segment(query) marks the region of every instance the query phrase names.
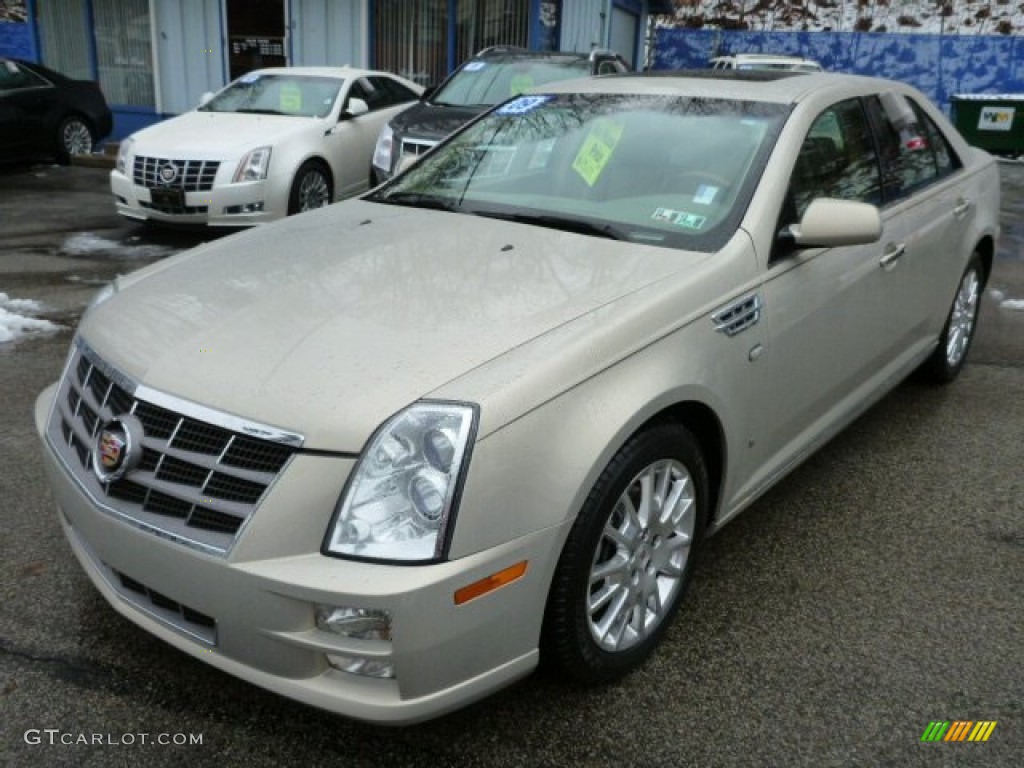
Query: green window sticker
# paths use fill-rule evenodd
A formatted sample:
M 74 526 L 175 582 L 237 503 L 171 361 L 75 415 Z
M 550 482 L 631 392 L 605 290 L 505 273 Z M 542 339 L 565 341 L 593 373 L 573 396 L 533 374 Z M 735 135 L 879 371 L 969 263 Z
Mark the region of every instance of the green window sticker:
M 527 74 L 519 74 L 512 77 L 510 81 L 510 96 L 517 96 L 522 94 L 534 86 L 534 81 L 531 75 Z
M 651 216 L 652 220 L 669 224 L 682 228 L 698 231 L 703 228 L 707 220 L 705 216 L 697 214 L 665 208 L 657 208 Z
M 588 185 L 593 187 L 613 154 L 614 150 L 622 135 L 624 129 L 622 124 L 606 119 L 598 119 L 594 124 L 576 156 L 572 166 Z
M 688 213 L 682 213 L 675 219 L 675 224 L 680 227 L 693 230 L 700 230 L 704 225 L 706 221 L 706 217 L 698 214 Z
M 279 93 L 279 103 L 281 112 L 299 112 L 302 108 L 302 92 L 299 86 L 293 83 L 286 83 L 281 85 Z

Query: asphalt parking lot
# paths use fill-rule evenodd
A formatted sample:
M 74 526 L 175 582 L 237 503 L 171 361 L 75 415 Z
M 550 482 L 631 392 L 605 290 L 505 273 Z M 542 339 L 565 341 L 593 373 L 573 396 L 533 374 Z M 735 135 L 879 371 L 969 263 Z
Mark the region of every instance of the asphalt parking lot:
M 163 232 L 124 222 L 114 215 L 102 169 L 43 166 L 0 169 L 0 307 L 48 325 L 0 344 L 0 761 L 13 766 L 223 765 L 476 766 L 1019 766 L 1024 752 L 1024 343 L 1024 165 L 1003 164 L 1003 238 L 982 308 L 978 337 L 962 377 L 947 389 L 904 383 L 707 544 L 686 602 L 659 653 L 641 671 L 608 688 L 578 689 L 539 673 L 469 709 L 414 728 L 387 729 L 358 724 L 274 696 L 188 658 L 118 616 L 83 576 L 60 531 L 40 466 L 31 410 L 37 392 L 58 376 L 77 319 L 93 291 L 110 278 L 218 235 L 206 232 Z M 931 721 L 996 721 L 986 743 L 923 743 L 921 737 Z

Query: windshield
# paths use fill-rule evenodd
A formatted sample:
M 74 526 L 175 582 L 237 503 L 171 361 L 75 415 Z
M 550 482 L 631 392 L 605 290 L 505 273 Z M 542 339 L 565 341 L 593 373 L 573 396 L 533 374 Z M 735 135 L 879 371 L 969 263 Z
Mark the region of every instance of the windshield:
M 709 251 L 719 248 L 734 232 L 790 108 L 786 106 L 716 99 L 629 95 L 577 94 L 521 96 L 487 114 L 367 199 L 379 202 L 436 208 L 517 221 L 646 244 Z
M 330 113 L 345 80 L 339 78 L 285 74 L 249 73 L 235 81 L 198 110 L 209 112 L 226 112 L 268 114 L 309 117 L 325 117 Z
M 470 61 L 445 85 L 430 99 L 433 103 L 445 106 L 492 106 L 537 86 L 557 81 L 590 75 L 589 61 L 585 59 L 567 58 L 563 59 L 538 59 L 482 60 Z

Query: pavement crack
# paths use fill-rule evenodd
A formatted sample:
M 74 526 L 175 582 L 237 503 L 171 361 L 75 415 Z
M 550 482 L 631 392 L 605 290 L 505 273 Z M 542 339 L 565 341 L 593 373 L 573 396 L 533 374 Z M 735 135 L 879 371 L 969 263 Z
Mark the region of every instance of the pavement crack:
M 61 679 L 80 684 L 93 688 L 106 680 L 108 676 L 104 674 L 96 663 L 57 655 L 50 656 L 36 653 L 16 647 L 5 639 L 0 638 L 0 654 L 33 663 L 45 665 L 51 669 L 51 674 Z

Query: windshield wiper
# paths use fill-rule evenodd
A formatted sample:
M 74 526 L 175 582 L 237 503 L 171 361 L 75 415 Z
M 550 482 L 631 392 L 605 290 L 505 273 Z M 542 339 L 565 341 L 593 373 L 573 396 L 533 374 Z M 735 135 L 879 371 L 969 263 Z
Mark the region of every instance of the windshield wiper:
M 459 205 L 450 198 L 440 196 L 414 192 L 395 192 L 387 195 L 378 194 L 368 199 L 372 202 L 378 202 L 388 204 L 448 211 L 459 211 Z
M 233 111 L 240 113 L 259 114 L 282 115 L 286 114 L 285 112 L 278 110 L 263 108 L 239 108 Z
M 627 236 L 622 230 L 606 223 L 598 223 L 585 219 L 546 214 L 509 213 L 481 211 L 477 210 L 472 213 L 481 216 L 540 226 L 564 231 L 601 237 L 616 240 L 629 240 Z

